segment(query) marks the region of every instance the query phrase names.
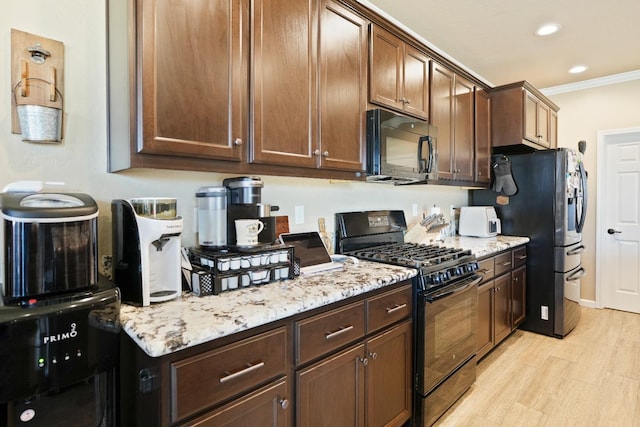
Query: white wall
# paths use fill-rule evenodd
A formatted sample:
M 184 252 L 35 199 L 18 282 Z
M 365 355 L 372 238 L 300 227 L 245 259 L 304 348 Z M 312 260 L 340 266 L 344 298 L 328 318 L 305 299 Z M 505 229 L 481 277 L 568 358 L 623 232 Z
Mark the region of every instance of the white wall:
M 589 202 L 587 217 L 585 225 L 586 231 L 582 236 L 587 250 L 582 259 L 588 275 L 581 282 L 582 291 L 581 296 L 583 300 L 595 301 L 596 265 L 595 261 L 596 245 L 596 206 L 598 202 L 597 187 L 597 133 L 601 131 L 636 127 L 640 127 L 640 79 L 626 82 L 550 96 L 553 102 L 560 106 L 559 117 L 559 145 L 576 149 L 579 140 L 587 140 L 587 150 L 585 156 L 585 163 L 589 176 L 588 180 Z
M 115 198 L 126 198 L 144 196 L 169 196 L 178 198 L 178 213 L 185 218 L 184 246 L 195 244 L 193 212 L 196 188 L 205 185 L 218 185 L 229 175 L 153 170 L 138 170 L 115 174 L 107 173 L 106 91 L 105 2 L 96 0 L 3 0 L 0 15 L 0 117 L 0 188 L 11 182 L 21 180 L 45 180 L 66 182 L 65 191 L 89 193 L 99 204 L 99 255 L 111 254 L 111 234 L 110 201 Z M 61 144 L 46 145 L 21 142 L 20 135 L 11 134 L 11 91 L 10 64 L 10 32 L 12 28 L 63 42 L 65 51 L 64 138 Z M 295 205 L 303 205 L 305 209 L 305 224 L 291 226 L 292 231 L 317 230 L 317 217 L 326 217 L 328 230 L 333 230 L 333 213 L 341 211 L 376 209 L 404 209 L 410 222 L 416 219 L 411 216 L 413 202 L 422 210 L 435 204 L 444 207 L 465 205 L 468 193 L 456 187 L 423 186 L 396 188 L 378 184 L 331 182 L 324 180 L 264 176 L 263 202 L 281 206 L 280 214 L 288 215 L 293 223 Z

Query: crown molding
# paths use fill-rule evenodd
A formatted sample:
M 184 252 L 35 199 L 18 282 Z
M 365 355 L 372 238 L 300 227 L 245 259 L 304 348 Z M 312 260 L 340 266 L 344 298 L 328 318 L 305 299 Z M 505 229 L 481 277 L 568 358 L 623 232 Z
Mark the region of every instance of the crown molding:
M 569 84 L 556 86 L 539 90 L 546 96 L 549 96 L 564 93 L 583 90 L 603 86 L 634 80 L 640 79 L 640 70 L 633 71 L 587 80 Z

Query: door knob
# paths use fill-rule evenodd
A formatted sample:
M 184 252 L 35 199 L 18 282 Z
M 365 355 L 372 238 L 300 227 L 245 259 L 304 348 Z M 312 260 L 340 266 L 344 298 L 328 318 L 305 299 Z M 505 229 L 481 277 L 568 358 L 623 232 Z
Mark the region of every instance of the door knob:
M 607 231 L 607 233 L 613 235 L 613 234 L 617 234 L 622 233 L 621 231 L 613 229 L 614 228 L 609 228 Z

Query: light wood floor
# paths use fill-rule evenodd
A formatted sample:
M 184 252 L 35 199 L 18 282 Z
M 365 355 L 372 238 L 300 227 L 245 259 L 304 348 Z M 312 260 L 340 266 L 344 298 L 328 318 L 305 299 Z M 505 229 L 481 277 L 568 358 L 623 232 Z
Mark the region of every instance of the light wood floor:
M 583 426 L 640 426 L 640 315 L 606 309 L 583 308 L 579 325 L 563 340 L 517 330 L 479 363 L 477 380 L 470 390 L 437 422 L 435 426 L 543 426 L 548 427 Z

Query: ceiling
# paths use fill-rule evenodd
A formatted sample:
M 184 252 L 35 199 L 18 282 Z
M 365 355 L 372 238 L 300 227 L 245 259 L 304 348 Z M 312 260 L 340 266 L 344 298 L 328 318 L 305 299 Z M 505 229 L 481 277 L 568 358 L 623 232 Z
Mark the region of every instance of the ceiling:
M 374 6 L 406 27 L 489 84 L 496 86 L 517 81 L 526 80 L 541 89 L 640 70 L 640 1 L 635 0 L 380 0 L 362 0 L 362 3 Z M 562 30 L 550 36 L 542 37 L 533 34 L 538 27 L 549 22 L 560 24 Z M 590 67 L 582 74 L 569 74 L 568 69 L 579 64 Z

